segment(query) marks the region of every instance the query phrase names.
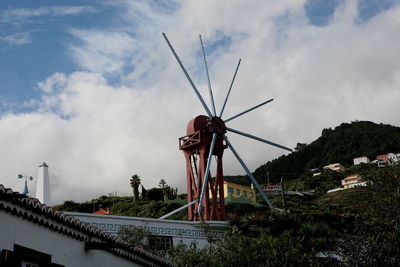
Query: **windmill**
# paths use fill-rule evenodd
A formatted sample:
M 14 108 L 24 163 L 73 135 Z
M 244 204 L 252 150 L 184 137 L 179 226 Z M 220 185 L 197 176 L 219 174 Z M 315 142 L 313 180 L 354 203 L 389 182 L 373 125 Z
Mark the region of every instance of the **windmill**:
M 28 180 L 31 181 L 33 180 L 33 177 L 31 176 L 26 175 L 18 174 L 18 179 L 23 179 L 25 180 L 24 187 L 24 191 L 21 193 L 26 195 L 29 194 L 28 185 Z
M 229 132 L 247 137 L 288 151 L 292 151 L 291 149 L 270 141 L 226 126 L 227 123 L 274 100 L 269 99 L 234 116 L 226 119 L 222 119 L 223 113 L 238 71 L 241 61 L 239 60 L 231 83 L 222 107 L 218 114 L 216 111 L 213 94 L 211 86 L 206 57 L 203 42 L 200 34 L 199 36 L 205 67 L 208 85 L 208 89 L 211 101 L 211 110 L 205 102 L 168 39 L 165 33 L 162 33 L 164 38 L 182 70 L 205 110 L 208 115 L 200 115 L 191 120 L 188 124 L 186 136 L 179 138 L 180 148 L 185 154 L 187 174 L 188 204 L 183 207 L 160 218 L 163 219 L 187 206 L 188 208 L 188 219 L 192 221 L 203 220 L 225 220 L 223 178 L 223 169 L 222 160 L 224 149 L 229 148 L 241 165 L 250 179 L 266 202 L 271 209 L 272 204 L 228 138 L 226 134 Z M 217 164 L 216 173 L 213 179 L 210 170 L 213 156 L 216 157 Z

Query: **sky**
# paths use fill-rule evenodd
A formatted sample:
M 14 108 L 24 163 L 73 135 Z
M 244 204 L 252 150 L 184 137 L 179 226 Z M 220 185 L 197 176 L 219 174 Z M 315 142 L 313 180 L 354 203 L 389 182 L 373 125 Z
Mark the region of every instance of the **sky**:
M 28 185 L 33 196 L 39 166 L 44 160 L 49 166 L 52 199 L 53 205 L 66 200 L 84 201 L 116 191 L 118 195 L 131 195 L 129 180 L 133 174 L 138 174 L 146 188 L 157 187 L 161 178 L 184 194 L 186 189 L 185 162 L 183 154 L 178 147 L 178 138 L 185 135 L 187 122 L 205 112 L 161 35 L 165 32 L 206 102 L 210 105 L 205 72 L 198 35 L 203 38 L 217 110 L 221 109 L 238 61 L 242 60 L 223 118 L 227 118 L 272 97 L 275 101 L 230 122 L 228 126 L 294 148 L 298 142 L 309 143 L 319 137 L 322 129 L 357 120 L 365 120 L 400 126 L 400 1 L 390 0 L 309 0 L 199 1 L 103 0 L 99 1 L 23 0 L 1 0 L 0 5 L 0 176 L 0 183 L 17 191 L 23 191 L 23 181 L 17 179 L 17 173 L 35 177 Z M 268 161 L 288 153 L 283 150 L 231 133 L 228 137 L 251 171 Z M 245 174 L 230 151 L 224 153 L 224 173 L 228 175 Z

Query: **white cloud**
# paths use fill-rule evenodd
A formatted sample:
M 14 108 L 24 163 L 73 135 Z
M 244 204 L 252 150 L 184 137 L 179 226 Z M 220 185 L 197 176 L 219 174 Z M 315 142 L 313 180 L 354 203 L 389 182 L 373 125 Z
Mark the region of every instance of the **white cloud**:
M 56 73 L 51 76 L 47 78 L 44 82 L 40 82 L 39 81 L 38 86 L 43 92 L 48 94 L 49 93 L 53 92 L 55 90 L 59 90 L 65 87 L 68 78 L 65 74 L 61 73 Z
M 81 45 L 74 45 L 70 48 L 75 59 L 82 68 L 93 72 L 110 73 L 118 73 L 123 68 L 125 61 L 129 60 L 132 55 L 133 51 L 136 51 L 137 42 L 127 34 L 122 32 L 83 30 L 71 29 L 70 33 L 81 40 Z
M 31 43 L 32 42 L 31 38 L 30 33 L 26 32 L 18 32 L 20 33 L 15 33 L 10 35 L 0 36 L 0 41 L 6 42 L 8 44 L 14 46 L 18 46 Z
M 29 21 L 32 19 L 43 16 L 60 16 L 75 15 L 84 13 L 88 13 L 97 12 L 98 9 L 91 6 L 46 6 L 48 7 L 32 8 L 11 8 L 5 9 L 0 12 L 0 22 L 7 23 L 21 23 Z
M 185 134 L 186 123 L 194 116 L 205 113 L 161 36 L 165 31 L 202 94 L 208 102 L 207 89 L 197 33 L 202 33 L 207 50 L 211 77 L 217 106 L 221 107 L 239 56 L 243 59 L 224 117 L 229 117 L 268 98 L 275 98 L 274 102 L 233 121 L 230 126 L 294 148 L 296 142 L 309 142 L 318 136 L 323 128 L 358 119 L 400 125 L 399 113 L 400 63 L 397 59 L 400 38 L 398 34 L 400 11 L 398 6 L 381 13 L 362 24 L 355 23 L 357 14 L 351 1 L 340 7 L 331 22 L 326 27 L 317 27 L 310 24 L 304 14 L 302 3 L 292 0 L 275 2 L 253 1 L 245 5 L 240 1 L 232 1 L 228 4 L 211 1 L 187 1 L 166 12 L 143 2 L 117 2 L 125 5 L 108 29 L 70 29 L 70 33 L 82 42 L 69 46 L 73 59 L 87 71 L 68 74 L 57 73 L 39 84 L 43 94 L 35 112 L 17 115 L 9 114 L 0 118 L 0 146 L 9 153 L 0 159 L 0 176 L 6 185 L 18 183 L 17 179 L 11 180 L 18 172 L 36 173 L 36 166 L 31 167 L 33 162 L 48 161 L 53 179 L 53 190 L 56 201 L 71 199 L 83 200 L 116 190 L 122 193 L 130 193 L 129 176 L 138 173 L 146 187 L 156 186 L 161 177 L 184 192 L 186 190 L 184 157 L 177 147 L 177 138 Z M 251 170 L 284 152 L 229 133 L 230 139 Z M 224 157 L 226 174 L 238 174 L 244 172 L 228 150 Z M 107 80 L 111 74 L 121 78 L 121 85 L 117 86 Z

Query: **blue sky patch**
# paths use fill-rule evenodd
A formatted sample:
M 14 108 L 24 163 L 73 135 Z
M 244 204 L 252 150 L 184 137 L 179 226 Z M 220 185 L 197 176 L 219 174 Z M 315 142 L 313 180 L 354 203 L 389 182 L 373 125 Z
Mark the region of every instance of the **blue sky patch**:
M 0 60 L 0 100 L 1 112 L 8 106 L 6 102 L 15 102 L 22 103 L 30 99 L 38 99 L 41 93 L 37 88 L 37 83 L 43 81 L 56 72 L 67 73 L 84 70 L 72 58 L 68 49 L 72 45 L 80 46 L 79 40 L 68 31 L 72 29 L 92 29 L 107 30 L 116 27 L 122 27 L 124 19 L 122 7 L 115 3 L 111 2 L 76 0 L 63 1 L 51 0 L 32 1 L 20 0 L 2 0 L 0 4 Z M 311 24 L 318 26 L 324 26 L 328 24 L 338 6 L 343 4 L 345 0 L 309 0 L 304 6 L 305 13 Z M 358 0 L 359 23 L 365 22 L 399 2 L 395 0 Z M 227 36 L 222 33 L 211 42 L 204 36 L 207 59 L 210 63 L 216 58 L 212 55 L 223 49 L 228 49 L 235 37 Z M 171 15 L 180 7 L 175 1 L 168 1 L 152 0 L 149 5 L 155 10 L 155 14 Z M 111 85 L 121 85 L 121 76 L 128 74 L 137 66 L 130 65 L 131 58 L 127 57 L 121 73 L 105 74 Z M 154 23 L 148 15 L 140 13 L 140 7 L 137 11 L 138 19 L 138 24 L 142 23 L 149 24 Z M 135 32 L 135 27 L 125 30 L 135 39 L 140 39 L 142 33 Z M 285 21 L 281 21 L 282 27 L 285 28 Z M 199 49 L 198 57 L 202 56 Z M 283 16 L 282 20 L 289 20 Z

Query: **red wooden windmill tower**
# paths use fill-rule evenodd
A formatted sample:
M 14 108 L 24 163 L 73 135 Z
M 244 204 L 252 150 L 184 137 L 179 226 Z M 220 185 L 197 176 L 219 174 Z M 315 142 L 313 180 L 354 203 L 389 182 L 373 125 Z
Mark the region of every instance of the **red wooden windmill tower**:
M 184 151 L 186 162 L 187 177 L 188 203 L 200 198 L 204 182 L 207 190 L 203 198 L 202 205 L 204 208 L 204 220 L 225 220 L 225 216 L 224 199 L 222 158 L 224 150 L 226 147 L 221 136 L 217 136 L 213 150 L 210 155 L 210 150 L 213 140 L 212 130 L 217 130 L 222 134 L 226 132 L 225 127 L 220 128 L 216 120 L 210 122 L 208 116 L 200 115 L 190 121 L 187 127 L 187 136 L 179 138 L 180 144 L 179 148 Z M 207 174 L 207 179 L 203 179 L 206 175 L 206 166 L 209 155 L 216 157 L 217 165 L 216 172 L 213 180 L 210 173 Z M 199 208 L 199 202 L 195 202 L 195 204 L 188 207 L 188 216 L 189 220 L 196 220 L 201 219 L 201 214 L 196 212 Z M 220 125 L 224 126 L 223 121 Z
M 205 65 L 212 110 L 211 112 L 193 82 L 165 34 L 163 33 L 164 38 L 193 89 L 208 115 L 200 115 L 191 120 L 188 124 L 186 136 L 179 138 L 180 143 L 179 148 L 185 153 L 187 176 L 188 202 L 188 217 L 190 221 L 205 220 L 225 220 L 223 177 L 223 168 L 222 161 L 224 149 L 229 148 L 233 153 L 249 177 L 269 206 L 272 208 L 272 204 L 254 177 L 228 139 L 226 135 L 227 131 L 231 132 L 287 150 L 292 151 L 291 149 L 273 142 L 228 127 L 224 124 L 274 100 L 272 99 L 268 100 L 227 119 L 221 119 L 235 79 L 241 60 L 238 63 L 229 89 L 223 105 L 219 114 L 216 113 L 213 95 L 210 82 L 207 63 L 203 43 L 200 35 L 200 41 Z M 216 173 L 213 175 L 209 174 L 213 156 L 217 162 Z M 160 218 L 165 218 L 173 213 L 170 213 Z

